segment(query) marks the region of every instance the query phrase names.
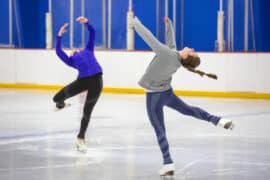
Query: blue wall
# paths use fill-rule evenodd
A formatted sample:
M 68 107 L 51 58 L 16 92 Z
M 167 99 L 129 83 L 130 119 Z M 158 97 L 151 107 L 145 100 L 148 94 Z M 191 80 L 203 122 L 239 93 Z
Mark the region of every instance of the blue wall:
M 257 20 L 256 25 L 258 28 L 256 33 L 257 37 L 258 45 L 258 50 L 266 51 L 270 51 L 270 25 L 269 21 L 270 15 L 270 1 L 266 0 L 263 0 L 263 3 L 259 3 L 259 6 L 257 12 L 259 12 L 255 15 L 257 15 Z
M 190 1 L 185 1 L 184 24 L 184 46 L 192 47 L 196 50 L 203 51 L 214 51 L 215 49 L 215 41 L 217 36 L 216 33 L 217 21 L 217 17 L 218 1 L 204 0 L 205 1 L 197 0 L 194 0 Z
M 13 43 L 16 47 L 31 48 L 41 48 L 45 47 L 45 16 L 44 14 L 47 10 L 47 4 L 45 1 L 27 0 L 13 0 L 13 8 L 12 6 L 13 15 L 12 13 L 13 19 Z M 0 20 L 1 24 L 0 39 L 0 44 L 9 44 L 9 5 L 8 0 L 2 0 L 0 3 Z
M 8 20 L 9 15 L 8 11 L 9 7 L 8 5 L 8 1 L 2 1 L 0 4 L 0 20 L 1 24 L 0 37 L 0 44 L 9 44 L 9 18 Z
M 176 40 L 179 49 L 185 46 L 193 47 L 199 51 L 214 51 L 215 47 L 217 20 L 217 12 L 220 1 L 206 0 L 189 0 L 184 2 L 184 22 L 181 22 L 180 19 L 181 1 L 177 1 L 177 11 Z M 45 14 L 48 10 L 48 2 L 44 0 L 37 1 L 35 0 L 13 0 L 17 2 L 17 9 L 15 9 L 19 19 L 18 27 L 14 20 L 13 26 L 14 44 L 19 47 L 18 35 L 17 30 L 19 31 L 21 46 L 25 48 L 45 48 Z M 257 51 L 270 51 L 270 44 L 268 43 L 270 39 L 270 25 L 269 21 L 270 13 L 270 0 L 261 0 L 259 1 L 254 1 L 255 29 L 256 47 Z M 164 1 L 160 0 L 160 12 L 158 21 L 159 25 L 158 33 L 156 30 L 156 0 L 149 0 L 145 1 L 139 0 L 133 0 L 133 8 L 135 13 L 148 28 L 157 36 L 160 41 L 164 42 L 164 25 L 163 21 L 164 11 Z M 119 49 L 124 49 L 126 46 L 126 14 L 128 7 L 128 0 L 114 0 L 112 6 L 112 48 Z M 96 29 L 96 46 L 102 46 L 102 0 L 85 0 L 85 11 L 87 16 Z M 234 43 L 235 51 L 243 51 L 244 47 L 244 1 L 234 1 L 235 10 L 234 13 L 235 17 L 234 30 Z M 70 0 L 62 0 L 60 1 L 53 1 L 53 34 L 55 37 L 62 23 L 69 22 L 69 14 Z M 8 0 L 2 0 L 0 3 L 0 19 L 3 25 L 0 32 L 0 44 L 8 44 Z M 82 26 L 78 23 L 74 22 L 74 46 L 79 48 L 82 44 L 81 39 L 81 34 Z M 149 48 L 136 33 L 135 40 L 135 48 L 141 50 L 148 50 Z M 75 4 L 74 14 L 75 18 L 80 15 L 81 9 L 81 1 Z M 251 23 L 249 23 L 249 49 L 253 51 L 252 42 Z M 63 39 L 63 47 L 69 47 L 69 34 L 67 33 Z M 180 37 L 181 31 L 180 27 L 181 23 L 184 23 L 184 39 Z M 172 19 L 172 1 L 169 1 L 170 14 L 169 15 Z M 226 28 L 227 8 L 224 4 L 225 14 L 225 26 Z M 227 32 L 225 27 L 225 40 Z M 85 32 L 86 38 L 88 34 Z
M 27 1 L 25 0 L 23 1 L 17 1 L 20 14 L 21 28 L 22 26 L 21 33 L 22 31 L 21 37 L 23 37 L 22 41 L 24 49 L 25 48 L 30 48 L 34 47 L 38 48 L 43 46 L 40 45 L 40 38 L 41 40 L 40 33 L 41 29 L 40 25 L 44 24 L 43 23 L 39 21 L 39 1 L 33 0 L 27 0 L 28 3 L 23 3 Z
M 134 1 L 134 5 L 133 9 L 135 16 L 137 16 L 148 29 L 154 34 L 156 34 L 156 23 L 155 19 L 156 15 L 156 11 L 155 0 L 148 0 L 148 3 L 145 3 L 145 1 Z M 149 49 L 148 47 L 139 36 L 135 32 L 135 48 L 144 50 L 145 49 Z

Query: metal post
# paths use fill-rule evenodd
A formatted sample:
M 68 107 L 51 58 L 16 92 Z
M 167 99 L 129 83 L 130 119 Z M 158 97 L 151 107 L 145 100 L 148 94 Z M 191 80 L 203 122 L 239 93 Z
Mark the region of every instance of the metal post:
M 219 5 L 219 9 L 220 11 L 223 10 L 223 0 L 220 0 Z
M 165 16 L 168 16 L 168 0 L 165 0 L 165 8 L 164 6 L 165 10 Z
M 231 27 L 230 25 L 231 29 L 231 31 L 230 29 L 231 33 L 231 50 L 234 51 L 234 0 L 230 0 L 232 1 L 231 4 Z
M 230 28 L 231 24 L 231 0 L 228 0 L 227 9 L 228 18 L 226 19 L 228 19 L 227 26 L 227 50 L 230 51 L 231 51 L 231 26 Z
M 133 7 L 132 4 L 133 6 L 133 1 L 131 0 L 129 0 L 129 10 L 132 10 L 133 8 Z
M 127 33 L 126 37 L 127 37 L 126 41 L 127 45 L 127 50 L 134 50 L 134 30 L 132 26 L 131 22 L 134 16 L 132 5 L 132 0 L 129 0 L 129 6 L 127 14 Z
M 165 0 L 165 16 L 168 17 L 168 0 Z M 165 40 L 166 38 L 167 33 L 166 35 L 167 27 L 165 24 L 165 33 L 164 31 L 165 35 L 164 34 Z
M 18 47 L 19 47 L 21 48 L 23 43 L 22 40 L 21 34 L 20 31 L 20 23 L 19 25 L 20 21 L 18 16 L 18 12 L 17 8 L 18 9 L 17 5 L 17 1 L 13 1 L 14 13 L 16 25 L 16 29 L 18 40 Z
M 251 19 L 252 33 L 253 50 L 256 51 L 256 43 L 255 28 L 254 15 L 253 4 L 253 0 L 250 0 L 250 7 Z
M 111 46 L 111 26 L 112 12 L 112 0 L 108 0 L 108 45 L 107 46 L 110 50 Z
M 48 9 L 49 13 L 52 13 L 52 0 L 49 0 L 48 2 L 48 6 L 49 8 Z
M 224 19 L 223 4 L 223 0 L 220 0 L 218 15 L 217 22 L 217 36 L 216 47 L 217 51 L 221 52 L 224 51 Z
M 81 33 L 82 35 L 81 34 L 82 47 L 85 47 L 85 27 L 82 23 L 82 29 Z M 81 0 L 81 16 L 85 16 L 85 0 Z
M 156 36 L 159 40 L 159 9 L 160 7 L 159 0 L 156 0 Z
M 12 13 L 12 0 L 9 0 L 9 46 L 12 47 L 13 43 L 13 33 L 12 28 L 13 30 L 12 21 L 13 20 Z
M 248 0 L 245 0 L 244 9 L 244 51 L 248 51 L 248 7 L 249 9 L 248 4 Z
M 176 33 L 176 0 L 173 0 L 173 22 L 174 30 Z
M 53 39 L 52 36 L 53 38 L 52 31 L 52 0 L 48 0 L 48 12 L 46 14 L 46 48 L 48 49 L 52 48 L 52 43 L 53 45 L 52 40 Z
M 74 26 L 73 19 L 74 21 L 74 0 L 70 0 L 70 35 L 69 33 L 70 37 L 70 48 L 73 48 L 74 44 L 73 46 L 73 40 Z
M 181 43 L 180 48 L 182 49 L 184 46 L 184 0 L 181 0 L 181 17 L 180 22 L 181 20 L 180 24 L 181 36 L 180 34 Z
M 106 48 L 106 43 L 107 45 L 106 38 L 106 26 L 107 28 L 106 23 L 106 0 L 103 0 L 102 7 L 102 27 L 103 25 L 102 32 L 102 38 L 103 48 Z

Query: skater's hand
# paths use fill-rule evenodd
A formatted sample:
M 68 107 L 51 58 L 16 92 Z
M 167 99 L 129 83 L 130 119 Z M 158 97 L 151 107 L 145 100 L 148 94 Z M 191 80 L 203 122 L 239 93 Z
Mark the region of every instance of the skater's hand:
M 58 33 L 59 38 L 60 37 L 66 32 L 68 31 L 66 29 L 69 24 L 68 23 L 64 23 L 66 24 L 62 25 Z
M 167 23 L 169 23 L 170 19 L 166 16 L 164 18 L 164 22 Z
M 80 16 L 75 20 L 77 21 L 84 24 L 88 22 L 88 19 L 82 16 Z

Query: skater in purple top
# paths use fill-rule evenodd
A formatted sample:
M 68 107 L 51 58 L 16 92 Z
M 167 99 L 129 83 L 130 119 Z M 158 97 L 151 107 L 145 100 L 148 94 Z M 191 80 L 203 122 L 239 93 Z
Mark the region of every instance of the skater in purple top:
M 75 20 L 80 23 L 85 25 L 89 32 L 88 42 L 85 48 L 80 50 L 73 51 L 69 57 L 61 48 L 61 43 L 62 35 L 67 32 L 66 27 L 67 29 L 68 24 L 66 23 L 61 27 L 56 38 L 56 53 L 59 58 L 67 65 L 74 68 L 78 71 L 78 75 L 77 79 L 59 91 L 53 98 L 53 100 L 56 104 L 56 109 L 61 109 L 69 105 L 65 103 L 65 100 L 78 94 L 86 90 L 88 91 L 84 106 L 83 112 L 83 116 L 81 120 L 80 130 L 77 136 L 76 146 L 78 151 L 87 152 L 87 147 L 85 143 L 85 135 L 90 119 L 92 111 L 96 103 L 100 96 L 103 86 L 102 69 L 96 58 L 94 54 L 95 30 L 93 26 L 89 22 L 87 18 L 80 16 Z

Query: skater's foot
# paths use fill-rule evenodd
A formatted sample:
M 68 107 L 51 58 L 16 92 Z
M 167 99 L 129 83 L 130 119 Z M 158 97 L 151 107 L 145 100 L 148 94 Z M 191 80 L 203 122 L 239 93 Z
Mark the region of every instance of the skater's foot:
M 71 105 L 71 104 L 63 102 L 59 102 L 61 103 L 56 103 L 56 107 L 55 111 L 58 111 L 66 107 L 72 106 Z
M 164 164 L 162 168 L 160 169 L 159 174 L 161 176 L 173 176 L 174 174 L 175 168 L 174 163 L 170 163 L 172 164 Z
M 77 138 L 76 143 L 76 147 L 79 152 L 86 153 L 88 149 L 85 143 L 85 140 L 80 138 Z
M 217 126 L 227 129 L 233 130 L 232 129 L 234 128 L 234 124 L 233 124 L 232 120 L 223 118 L 221 118 L 218 123 Z

